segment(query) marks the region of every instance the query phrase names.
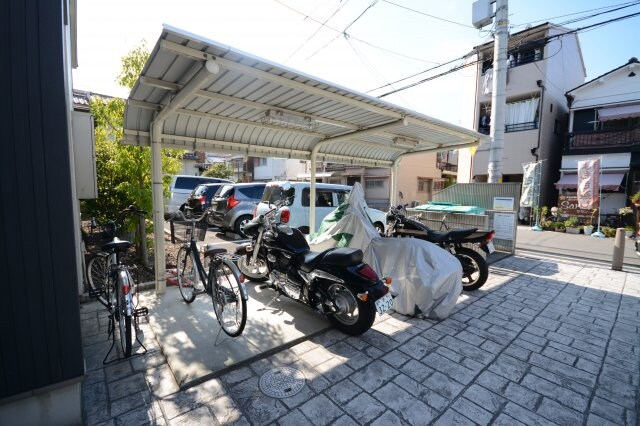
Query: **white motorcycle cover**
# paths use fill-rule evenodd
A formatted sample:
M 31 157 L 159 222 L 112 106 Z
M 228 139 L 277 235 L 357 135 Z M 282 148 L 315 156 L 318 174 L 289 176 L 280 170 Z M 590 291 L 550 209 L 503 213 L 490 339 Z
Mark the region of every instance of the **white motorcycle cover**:
M 339 246 L 363 249 L 365 261 L 381 276 L 390 276 L 392 280 L 391 292 L 398 295 L 394 301 L 394 310 L 402 314 L 411 315 L 420 314 L 435 319 L 444 319 L 451 313 L 462 290 L 462 270 L 459 261 L 448 252 L 433 244 L 420 239 L 408 238 L 383 238 L 378 235 L 366 212 L 366 203 L 361 185 L 356 182 L 347 201 L 324 219 L 318 232 L 309 236 L 309 243 L 313 251 L 320 251 Z

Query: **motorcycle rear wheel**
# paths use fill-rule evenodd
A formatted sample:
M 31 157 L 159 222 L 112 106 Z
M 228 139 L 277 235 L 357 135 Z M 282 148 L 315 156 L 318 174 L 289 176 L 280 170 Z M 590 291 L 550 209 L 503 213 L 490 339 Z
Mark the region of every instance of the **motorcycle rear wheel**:
M 376 312 L 375 308 L 372 303 L 364 302 L 357 298 L 352 290 L 340 283 L 332 283 L 328 289 L 328 293 L 334 303 L 341 312 L 335 313 L 328 314 L 329 321 L 338 329 L 346 334 L 355 336 L 362 334 L 371 328 L 375 320 Z
M 462 265 L 463 273 L 462 282 L 464 291 L 469 291 L 475 290 L 483 286 L 488 278 L 488 265 L 485 259 L 478 253 L 474 250 L 466 247 L 456 248 L 456 256 Z

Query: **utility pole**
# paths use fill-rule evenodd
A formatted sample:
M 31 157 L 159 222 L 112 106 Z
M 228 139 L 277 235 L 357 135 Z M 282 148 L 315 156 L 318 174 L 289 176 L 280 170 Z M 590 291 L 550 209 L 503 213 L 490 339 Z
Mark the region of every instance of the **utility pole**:
M 505 123 L 506 95 L 507 60 L 508 40 L 508 0 L 496 0 L 495 25 L 494 57 L 493 64 L 494 69 L 493 75 L 491 122 L 490 134 L 491 140 L 488 169 L 488 183 L 502 183 L 504 141 Z

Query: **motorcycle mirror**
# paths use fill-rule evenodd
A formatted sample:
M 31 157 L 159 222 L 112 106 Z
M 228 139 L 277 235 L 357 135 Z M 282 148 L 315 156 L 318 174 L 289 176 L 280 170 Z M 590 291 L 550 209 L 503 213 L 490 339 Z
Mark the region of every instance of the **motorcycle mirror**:
M 285 182 L 282 186 L 281 194 L 281 198 L 282 198 L 287 201 L 287 205 L 289 200 L 290 199 L 294 196 L 295 190 L 292 185 L 289 182 Z

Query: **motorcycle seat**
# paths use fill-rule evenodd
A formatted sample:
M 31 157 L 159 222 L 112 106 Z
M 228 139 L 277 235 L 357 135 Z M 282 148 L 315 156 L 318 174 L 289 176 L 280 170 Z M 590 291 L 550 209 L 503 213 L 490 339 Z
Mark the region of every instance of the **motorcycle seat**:
M 362 262 L 363 257 L 363 253 L 360 249 L 342 248 L 334 248 L 321 252 L 314 252 L 310 251 L 303 254 L 300 264 L 300 270 L 307 273 L 316 268 L 318 264 L 322 263 L 332 265 L 345 266 L 358 264 Z
M 444 242 L 449 241 L 460 240 L 465 238 L 477 231 L 477 228 L 468 228 L 466 229 L 460 229 L 452 230 L 444 232 L 439 231 L 429 230 L 428 235 L 429 240 L 433 242 Z

